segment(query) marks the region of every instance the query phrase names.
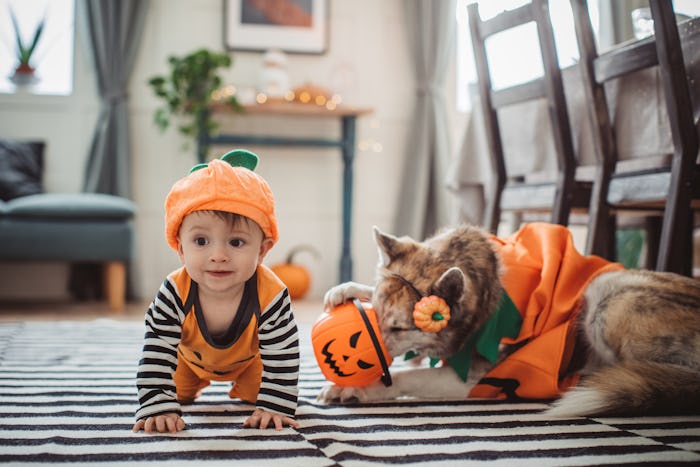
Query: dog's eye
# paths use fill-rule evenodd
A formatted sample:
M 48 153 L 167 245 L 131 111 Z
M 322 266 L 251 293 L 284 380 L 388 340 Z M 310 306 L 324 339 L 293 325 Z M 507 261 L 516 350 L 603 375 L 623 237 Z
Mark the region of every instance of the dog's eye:
M 397 332 L 407 331 L 407 329 L 405 328 L 394 326 L 390 328 L 390 332 L 394 333 Z

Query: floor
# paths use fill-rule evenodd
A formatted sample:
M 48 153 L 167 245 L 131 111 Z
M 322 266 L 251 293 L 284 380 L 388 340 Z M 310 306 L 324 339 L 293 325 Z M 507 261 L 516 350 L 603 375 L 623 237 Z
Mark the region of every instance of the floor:
M 104 318 L 129 321 L 141 321 L 150 302 L 129 302 L 123 312 L 117 313 L 111 312 L 105 302 L 98 301 L 86 302 L 52 301 L 0 301 L 0 322 L 15 321 L 39 321 L 72 320 L 84 321 Z M 293 302 L 294 312 L 298 324 L 312 324 L 322 311 L 322 301 L 318 300 L 298 300 Z
M 196 403 L 183 408 L 188 429 L 176 435 L 133 434 L 134 413 L 139 406 L 133 379 L 143 343 L 143 323 L 100 319 L 90 321 L 40 321 L 0 323 L 0 465 L 35 467 L 77 466 L 132 467 L 254 466 L 259 467 L 302 466 L 385 467 L 399 464 L 417 466 L 509 465 L 540 467 L 595 465 L 700 465 L 700 417 L 689 415 L 670 417 L 553 419 L 543 412 L 546 403 L 467 399 L 449 400 L 402 400 L 364 404 L 322 404 L 315 399 L 326 383 L 312 352 L 309 333 L 300 332 L 299 404 L 296 415 L 300 428 L 265 432 L 241 427 L 253 408 L 250 404 L 228 398 L 229 385 L 219 381 L 209 386 Z M 392 365 L 398 370 L 408 364 L 399 359 Z

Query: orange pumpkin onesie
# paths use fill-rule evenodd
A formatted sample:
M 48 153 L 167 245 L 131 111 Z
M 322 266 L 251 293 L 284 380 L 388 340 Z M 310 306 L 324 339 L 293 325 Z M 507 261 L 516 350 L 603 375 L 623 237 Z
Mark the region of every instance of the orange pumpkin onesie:
M 259 266 L 254 277 L 256 284 L 250 282 L 246 284 L 246 292 L 230 330 L 235 332 L 218 339 L 209 334 L 197 299 L 197 284 L 192 281 L 183 267 L 172 274 L 171 278 L 182 297 L 188 297 L 184 306 L 185 317 L 182 323 L 181 338 L 178 348 L 178 365 L 173 376 L 179 401 L 192 401 L 201 389 L 209 385 L 211 381 L 231 381 L 235 383 L 229 393 L 229 397 L 255 403 L 260 386 L 263 367 L 259 349 L 258 324 L 260 317 L 261 301 L 268 301 L 283 290 L 284 286 L 263 266 Z M 258 296 L 252 295 L 258 289 Z

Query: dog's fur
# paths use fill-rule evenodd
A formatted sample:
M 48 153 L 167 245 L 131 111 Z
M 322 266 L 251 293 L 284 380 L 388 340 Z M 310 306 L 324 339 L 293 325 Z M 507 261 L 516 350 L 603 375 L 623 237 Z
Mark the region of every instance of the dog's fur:
M 621 415 L 659 413 L 684 413 L 700 411 L 700 281 L 673 274 L 636 270 L 607 272 L 594 279 L 586 289 L 578 318 L 579 340 L 586 356 L 580 384 L 566 393 L 548 412 L 553 416 Z M 373 229 L 380 257 L 375 287 L 350 282 L 338 285 L 327 292 L 324 301 L 326 307 L 333 307 L 353 297 L 370 300 L 377 314 L 381 333 L 388 352 L 396 358 L 411 350 L 424 355 L 443 358 L 451 356 L 459 349 L 467 337 L 484 323 L 495 309 L 501 293 L 501 267 L 498 253 L 485 231 L 471 226 L 462 226 L 438 234 L 420 243 L 406 237 L 398 238 Z M 364 387 L 326 386 L 317 397 L 322 403 L 385 400 L 404 396 L 419 398 L 462 398 L 492 366 L 487 361 L 474 358 L 467 382 L 462 381 L 450 366 L 436 368 L 418 367 L 392 373 L 394 383 L 386 388 L 380 381 Z M 424 332 L 413 325 L 412 312 L 416 297 L 401 278 L 408 280 L 419 289 L 441 296 L 450 306 L 452 316 L 448 326 L 437 334 Z

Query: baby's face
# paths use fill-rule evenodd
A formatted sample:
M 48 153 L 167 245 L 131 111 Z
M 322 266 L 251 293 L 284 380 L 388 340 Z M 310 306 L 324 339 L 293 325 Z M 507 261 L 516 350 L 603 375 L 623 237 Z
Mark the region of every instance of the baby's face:
M 243 284 L 254 274 L 256 268 L 272 245 L 272 241 L 264 238 L 263 232 L 254 221 L 247 219 L 233 223 L 222 218 L 211 212 L 194 212 L 184 217 L 179 233 L 179 246 L 178 253 L 181 261 L 185 266 L 190 277 L 199 284 L 200 293 L 225 294 L 229 293 L 233 295 L 241 292 Z

